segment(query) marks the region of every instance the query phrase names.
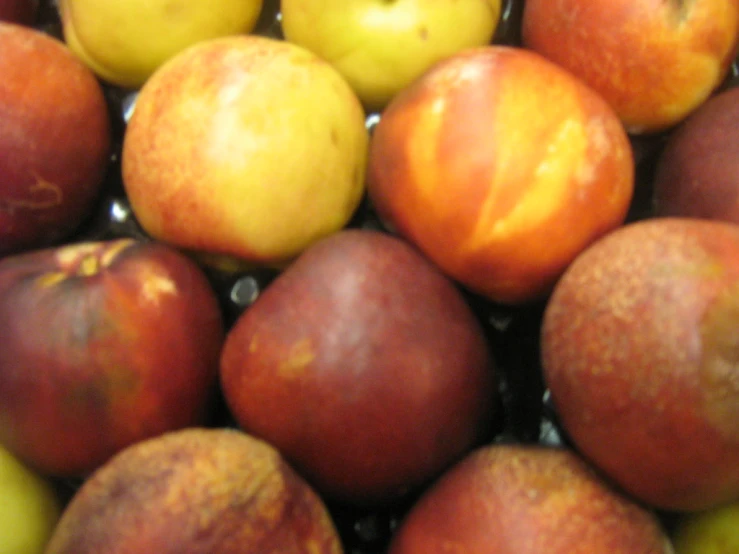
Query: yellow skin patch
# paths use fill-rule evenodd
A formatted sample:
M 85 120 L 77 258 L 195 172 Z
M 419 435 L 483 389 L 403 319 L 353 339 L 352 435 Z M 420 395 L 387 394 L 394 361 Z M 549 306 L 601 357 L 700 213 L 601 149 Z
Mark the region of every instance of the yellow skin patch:
M 303 0 L 282 0 L 283 28 L 287 39 L 313 51 L 336 67 L 352 86 L 364 103 L 373 108 L 382 107 L 395 95 L 434 63 L 464 48 L 485 45 L 492 39 L 500 18 L 501 0 L 406 0 L 391 2 L 379 2 L 375 0 L 324 0 L 320 2 L 307 2 Z
M 157 68 L 177 53 L 195 43 L 217 37 L 250 32 L 254 29 L 262 6 L 262 0 L 132 0 L 122 2 L 114 0 L 60 0 L 59 5 L 65 41 L 70 48 L 88 67 L 105 80 L 124 87 L 135 88 L 140 87 Z
M 302 374 L 304 371 L 316 357 L 315 351 L 311 339 L 306 338 L 296 342 L 290 349 L 285 359 L 279 365 L 278 370 L 278 374 L 283 377 L 296 377 Z
M 314 241 L 344 226 L 363 197 L 368 137 L 364 113 L 356 96 L 333 68 L 309 52 L 285 42 L 253 37 L 230 37 L 196 47 L 165 66 L 142 89 L 127 131 L 122 157 L 124 184 L 139 221 L 151 236 L 187 249 L 267 265 L 279 264 L 294 257 Z

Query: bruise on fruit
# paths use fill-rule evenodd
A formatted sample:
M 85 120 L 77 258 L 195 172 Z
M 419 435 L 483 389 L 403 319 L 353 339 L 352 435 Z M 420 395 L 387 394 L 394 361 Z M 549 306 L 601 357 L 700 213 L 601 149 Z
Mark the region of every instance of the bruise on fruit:
M 37 175 L 35 175 L 36 182 L 28 187 L 28 197 L 22 199 L 0 198 L 0 210 L 6 211 L 12 214 L 19 209 L 34 210 L 42 210 L 51 208 L 62 204 L 63 200 L 63 192 L 59 186 L 44 179 Z
M 316 357 L 316 353 L 311 339 L 308 337 L 295 342 L 289 350 L 286 358 L 280 360 L 277 371 L 280 376 L 288 378 L 302 374 L 309 365 Z

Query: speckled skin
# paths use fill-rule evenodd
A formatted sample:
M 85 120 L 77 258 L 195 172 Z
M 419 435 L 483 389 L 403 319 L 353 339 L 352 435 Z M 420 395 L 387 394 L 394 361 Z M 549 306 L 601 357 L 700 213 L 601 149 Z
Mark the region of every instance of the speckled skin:
M 440 272 L 404 241 L 375 231 L 345 230 L 316 244 L 287 268 L 240 318 L 227 336 L 221 359 L 222 388 L 235 419 L 248 431 L 274 444 L 323 495 L 353 503 L 372 504 L 395 500 L 436 476 L 484 437 L 493 422 L 497 398 L 493 361 L 481 327 L 457 290 Z
M 637 498 L 658 507 L 681 510 L 701 509 L 739 498 L 739 367 L 736 348 L 739 343 L 739 227 L 727 223 L 662 217 L 632 224 L 612 233 L 580 256 L 560 280 L 547 306 L 542 328 L 542 356 L 545 378 L 564 427 L 583 454 Z
M 137 218 L 148 235 L 189 250 L 235 258 L 257 264 L 284 264 L 310 244 L 346 225 L 363 197 L 368 136 L 363 108 L 353 91 L 333 67 L 310 52 L 288 42 L 252 35 L 238 35 L 199 42 L 168 61 L 142 87 L 125 134 L 121 158 L 124 187 Z
M 192 428 L 160 436 L 137 444 L 120 453 L 85 482 L 67 507 L 44 554 L 311 554 L 341 554 L 342 548 L 332 522 L 321 500 L 305 482 L 287 465 L 274 448 L 237 430 Z
M 539 446 L 502 444 L 484 447 L 472 453 L 446 474 L 417 503 L 398 530 L 389 549 L 389 554 L 445 554 L 449 553 L 482 554 L 667 554 L 673 552 L 654 515 L 615 492 L 581 459 L 570 451 Z
M 0 22 L 0 152 L 0 256 L 27 249 L 48 246 L 70 236 L 92 212 L 107 168 L 111 149 L 111 129 L 107 105 L 101 88 L 94 76 L 60 41 L 44 33 L 24 26 Z
M 522 25 L 523 42 L 526 46 L 540 53 L 575 74 L 606 99 L 631 133 L 652 133 L 670 128 L 682 120 L 702 103 L 721 82 L 728 72 L 739 43 L 739 0 L 697 0 L 691 1 L 663 0 L 526 0 Z

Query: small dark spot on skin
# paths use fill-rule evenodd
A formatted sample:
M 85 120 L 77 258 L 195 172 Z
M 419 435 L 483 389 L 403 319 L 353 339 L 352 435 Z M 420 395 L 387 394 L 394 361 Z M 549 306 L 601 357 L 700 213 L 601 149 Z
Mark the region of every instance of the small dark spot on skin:
M 336 146 L 338 146 L 339 142 L 339 138 L 338 133 L 335 128 L 331 128 L 330 136 L 332 144 Z
M 426 41 L 428 38 L 428 28 L 425 26 L 421 26 L 419 29 L 419 35 L 421 39 L 421 40 Z

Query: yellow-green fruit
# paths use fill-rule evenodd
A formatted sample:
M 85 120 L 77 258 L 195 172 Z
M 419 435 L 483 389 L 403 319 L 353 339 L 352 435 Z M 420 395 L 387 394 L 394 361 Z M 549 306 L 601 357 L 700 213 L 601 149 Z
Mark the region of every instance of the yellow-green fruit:
M 281 0 L 282 26 L 286 39 L 309 49 L 334 65 L 350 83 L 367 107 L 381 109 L 396 94 L 436 62 L 468 47 L 482 46 L 492 40 L 500 18 L 502 0 Z
M 51 484 L 38 474 L 26 466 L 4 448 L 0 446 L 0 553 L 5 554 L 42 554 L 60 515 L 60 502 Z
M 262 8 L 262 0 L 59 0 L 59 7 L 65 41 L 73 52 L 102 79 L 123 87 L 138 88 L 165 61 L 188 46 L 201 41 L 222 36 L 251 32 L 255 26 Z
M 201 259 L 222 260 L 230 258 L 259 265 L 282 265 L 303 251 L 311 243 L 346 226 L 363 197 L 369 137 L 363 107 L 350 87 L 332 66 L 304 48 L 279 40 L 252 35 L 214 39 L 191 47 L 162 66 L 141 89 L 125 134 L 122 155 L 122 173 L 125 189 L 137 219 L 149 236 L 201 255 Z
M 678 524 L 673 534 L 673 543 L 676 554 L 734 554 L 739 553 L 739 500 L 733 503 L 701 512 L 691 513 L 685 516 Z

